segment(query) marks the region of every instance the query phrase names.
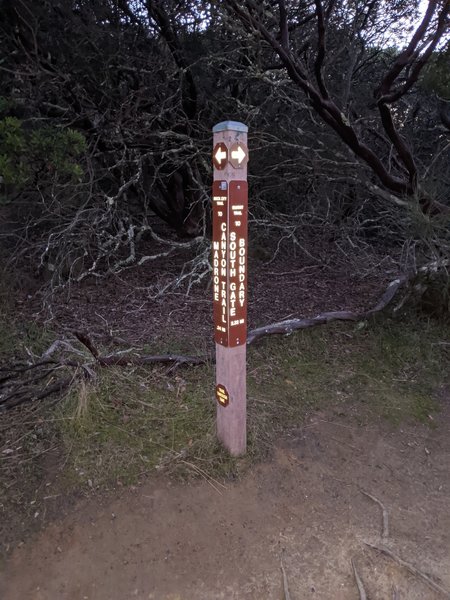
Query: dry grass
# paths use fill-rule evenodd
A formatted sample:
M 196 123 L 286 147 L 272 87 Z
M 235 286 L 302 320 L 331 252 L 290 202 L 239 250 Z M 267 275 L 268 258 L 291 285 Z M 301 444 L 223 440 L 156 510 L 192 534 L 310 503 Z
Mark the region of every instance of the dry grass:
M 8 520 L 3 538 L 6 547 L 23 523 L 37 525 L 55 503 L 48 498 L 63 498 L 115 489 L 157 472 L 205 478 L 216 487 L 221 478 L 238 475 L 254 462 L 269 453 L 275 440 L 286 431 L 302 424 L 306 416 L 317 410 L 325 410 L 355 423 L 384 418 L 395 425 L 407 419 L 418 419 L 431 423 L 433 412 L 438 409 L 436 393 L 439 387 L 450 383 L 450 375 L 444 365 L 448 360 L 450 327 L 434 321 L 416 320 L 398 322 L 386 321 L 336 325 L 299 332 L 287 338 L 267 338 L 249 349 L 248 374 L 248 408 L 249 444 L 247 457 L 232 460 L 218 444 L 215 435 L 215 406 L 213 400 L 214 369 L 212 365 L 173 371 L 167 368 L 111 368 L 99 370 L 96 381 L 82 381 L 58 402 L 26 406 L 3 415 L 0 427 L 0 467 L 1 471 L 0 510 Z

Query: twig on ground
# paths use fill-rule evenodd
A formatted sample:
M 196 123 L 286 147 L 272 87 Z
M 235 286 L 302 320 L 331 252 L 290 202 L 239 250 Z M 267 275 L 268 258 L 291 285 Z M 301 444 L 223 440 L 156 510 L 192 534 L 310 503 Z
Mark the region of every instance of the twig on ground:
M 355 452 L 358 452 L 358 449 L 354 446 L 344 441 L 334 437 L 330 437 L 333 441 L 337 441 L 336 442 L 349 448 Z
M 160 363 L 180 365 L 195 365 L 204 364 L 212 360 L 212 357 L 204 356 L 190 356 L 170 354 L 160 355 L 129 355 L 122 351 L 106 356 L 101 355 L 88 335 L 85 332 L 75 331 L 74 334 L 77 338 L 90 352 L 100 366 L 141 366 Z
M 74 331 L 73 333 L 76 338 L 86 347 L 95 359 L 99 359 L 99 353 L 98 351 L 91 340 L 88 335 L 80 331 Z
M 388 512 L 385 506 L 379 499 L 365 491 L 361 489 L 360 490 L 361 493 L 379 505 L 382 511 L 382 515 L 383 523 L 382 532 L 381 536 L 384 541 L 389 537 L 389 521 Z
M 297 270 L 281 272 L 282 271 L 269 271 L 268 270 L 267 275 L 276 276 L 276 277 L 285 276 L 295 275 L 303 273 L 308 270 L 322 269 L 325 267 L 322 265 L 309 265 L 301 268 Z
M 283 577 L 283 578 L 284 600 L 291 600 L 291 598 L 288 585 L 288 581 L 286 571 L 283 562 L 282 557 L 280 561 L 281 565 L 281 569 Z
M 364 586 L 360 577 L 357 571 L 354 560 L 352 559 L 351 558 L 351 562 L 355 579 L 358 588 L 360 600 L 367 600 L 367 595 Z
M 213 357 L 205 356 L 193 356 L 175 355 L 169 354 L 165 355 L 121 356 L 114 354 L 105 357 L 99 356 L 97 360 L 100 366 L 143 366 L 153 364 L 173 364 L 178 366 L 181 365 L 199 365 L 208 363 L 213 361 Z
M 392 588 L 392 600 L 400 600 L 400 594 L 396 587 L 394 585 Z
M 71 344 L 66 340 L 59 339 L 54 341 L 51 345 L 44 353 L 41 358 L 42 360 L 49 359 L 57 350 L 64 351 L 83 356 L 83 353 L 77 349 Z
M 425 582 L 428 586 L 442 594 L 445 599 L 450 600 L 450 592 L 434 581 L 427 575 L 409 563 L 405 561 L 398 556 L 386 547 L 373 545 L 367 542 L 364 542 L 367 546 L 389 557 L 411 573 Z
M 183 459 L 180 461 L 187 466 L 192 469 L 198 474 L 200 474 L 211 487 L 220 495 L 222 495 L 222 491 L 219 488 L 227 489 L 226 486 L 210 475 L 205 471 L 193 463 L 192 463 Z
M 103 367 L 116 366 L 120 367 L 153 365 L 154 364 L 169 364 L 172 370 L 180 366 L 202 365 L 214 361 L 214 357 L 206 355 L 202 356 L 193 356 L 172 354 L 158 355 L 145 355 L 135 354 L 133 348 L 116 352 L 105 356 L 100 354 L 88 334 L 81 332 L 74 332 L 75 337 L 90 352 L 88 356 L 64 340 L 59 340 L 53 343 L 36 362 L 23 364 L 19 362 L 0 367 L 1 376 L 0 381 L 0 410 L 7 410 L 24 403 L 43 399 L 49 396 L 66 390 L 82 373 L 85 378 L 96 379 L 95 367 Z M 77 355 L 83 357 L 70 360 L 53 356 L 58 349 L 65 353 L 73 351 Z M 60 377 L 55 380 L 55 374 L 63 368 L 70 368 L 68 377 Z

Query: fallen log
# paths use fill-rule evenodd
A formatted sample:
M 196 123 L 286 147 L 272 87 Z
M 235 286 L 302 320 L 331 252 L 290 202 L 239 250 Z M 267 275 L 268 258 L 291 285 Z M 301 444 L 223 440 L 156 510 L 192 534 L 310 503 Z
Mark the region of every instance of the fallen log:
M 429 277 L 433 277 L 440 271 L 446 271 L 450 266 L 450 261 L 444 258 L 443 260 L 431 262 L 423 266 L 411 275 L 402 275 L 390 282 L 377 303 L 373 308 L 363 312 L 339 311 L 322 313 L 312 318 L 296 319 L 290 319 L 274 323 L 254 329 L 248 332 L 247 341 L 248 346 L 263 337 L 270 335 L 288 335 L 298 330 L 309 328 L 330 323 L 334 321 L 360 321 L 365 320 L 387 308 L 397 295 L 400 289 L 409 285 L 413 285 L 417 279 L 420 288 L 420 280 Z M 419 291 L 423 292 L 423 288 Z
M 288 335 L 297 330 L 309 328 L 339 320 L 342 321 L 356 321 L 362 317 L 358 314 L 347 311 L 326 312 L 312 318 L 296 319 L 291 319 L 271 324 L 249 331 L 247 338 L 247 346 L 261 338 L 270 335 Z
M 371 309 L 367 311 L 358 313 L 349 311 L 339 311 L 322 313 L 312 318 L 296 319 L 285 320 L 255 329 L 248 332 L 247 345 L 250 345 L 259 339 L 268 335 L 288 335 L 297 330 L 313 327 L 330 323 L 334 321 L 358 321 L 365 320 L 374 315 L 382 311 L 392 302 L 400 288 L 409 281 L 409 277 L 403 276 L 391 282 L 386 289 L 377 304 Z
M 103 356 L 85 332 L 74 331 L 73 335 L 82 344 L 83 349 L 76 348 L 67 340 L 57 340 L 34 362 L 21 362 L 0 367 L 0 410 L 5 410 L 26 402 L 40 400 L 68 389 L 74 381 L 81 377 L 95 377 L 95 367 L 110 367 L 145 366 L 159 364 L 171 365 L 173 369 L 182 366 L 191 366 L 214 363 L 215 359 L 213 355 L 202 355 L 194 356 L 174 354 L 142 355 L 135 353 L 132 348 Z M 247 345 L 251 345 L 263 337 L 270 335 L 288 335 L 298 330 L 324 325 L 336 321 L 358 321 L 365 320 L 382 311 L 393 302 L 401 288 L 419 281 L 416 287 L 420 287 L 420 280 L 432 276 L 442 269 L 446 270 L 450 265 L 448 260 L 430 262 L 411 276 L 403 275 L 390 282 L 377 303 L 373 308 L 363 312 L 341 311 L 325 312 L 311 318 L 290 319 L 266 325 L 249 331 L 247 338 Z M 56 353 L 69 354 L 69 359 L 55 357 Z
M 98 365 L 103 366 L 144 366 L 154 364 L 191 365 L 197 365 L 204 364 L 211 361 L 213 358 L 207 355 L 201 356 L 193 356 L 172 354 L 154 355 L 144 355 L 132 354 L 131 351 L 123 351 L 104 356 L 102 356 L 89 337 L 86 333 L 78 331 L 73 331 L 75 336 L 90 352 Z

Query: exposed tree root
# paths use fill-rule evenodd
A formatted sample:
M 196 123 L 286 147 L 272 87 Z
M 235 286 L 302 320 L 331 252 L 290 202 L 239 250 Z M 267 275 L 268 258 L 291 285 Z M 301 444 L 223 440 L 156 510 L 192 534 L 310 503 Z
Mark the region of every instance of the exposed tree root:
M 288 585 L 288 581 L 286 571 L 283 562 L 282 558 L 281 561 L 281 569 L 283 577 L 284 600 L 291 600 L 291 598 Z
M 367 595 L 362 581 L 360 577 L 356 568 L 354 560 L 352 558 L 351 562 L 355 579 L 358 588 L 360 600 L 367 600 Z
M 405 561 L 398 556 L 393 552 L 387 548 L 383 546 L 378 546 L 365 542 L 367 546 L 389 557 L 402 567 L 409 571 L 410 573 L 419 578 L 426 583 L 429 587 L 438 592 L 445 598 L 448 600 L 450 600 L 450 593 L 427 575 L 409 563 Z
M 382 520 L 383 524 L 381 537 L 385 541 L 389 536 L 389 521 L 388 512 L 383 503 L 377 498 L 368 493 L 363 490 L 360 490 L 361 493 L 379 505 L 382 511 Z

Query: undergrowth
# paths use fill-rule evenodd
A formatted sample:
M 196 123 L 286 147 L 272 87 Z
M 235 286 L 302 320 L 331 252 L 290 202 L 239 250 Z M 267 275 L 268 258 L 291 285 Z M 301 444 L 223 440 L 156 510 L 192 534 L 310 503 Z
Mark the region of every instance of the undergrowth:
M 217 442 L 215 434 L 214 365 L 184 369 L 162 368 L 106 368 L 97 370 L 96 379 L 82 380 L 62 399 L 23 407 L 3 414 L 0 426 L 0 463 L 1 471 L 0 508 L 6 515 L 12 508 L 20 515 L 19 505 L 25 506 L 31 520 L 42 510 L 43 499 L 111 489 L 138 482 L 146 475 L 160 472 L 205 478 L 214 486 L 220 478 L 237 476 L 270 452 L 276 440 L 286 431 L 302 426 L 306 419 L 318 411 L 356 425 L 385 419 L 392 427 L 412 418 L 433 425 L 438 408 L 437 391 L 450 383 L 450 373 L 444 366 L 448 358 L 450 325 L 432 320 L 412 319 L 408 321 L 382 320 L 352 324 L 337 324 L 301 331 L 286 337 L 266 338 L 248 349 L 248 452 L 244 458 L 231 459 Z M 27 342 L 39 346 L 48 333 L 27 330 Z
M 0 362 L 4 360 L 10 360 L 17 355 L 23 358 L 24 355 L 34 355 L 38 356 L 43 353 L 53 340 L 55 336 L 49 329 L 35 323 L 30 319 L 25 319 L 21 316 L 16 316 L 13 305 L 14 305 L 15 289 L 16 283 L 6 269 L 2 268 L 0 259 Z
M 248 419 L 249 449 L 244 459 L 230 459 L 217 443 L 215 436 L 215 409 L 213 397 L 214 366 L 203 366 L 188 370 L 107 369 L 100 372 L 96 383 L 87 383 L 72 391 L 56 409 L 62 442 L 70 455 L 65 472 L 66 481 L 71 485 L 99 487 L 112 482 L 130 483 L 154 469 L 217 477 L 234 475 L 269 451 L 274 439 L 284 430 L 301 425 L 306 416 L 317 410 L 327 410 L 358 423 L 383 418 L 395 425 L 410 418 L 433 423 L 433 412 L 437 410 L 436 389 L 450 378 L 442 367 L 447 349 L 441 323 L 426 320 L 405 322 L 385 321 L 376 323 L 342 324 L 298 332 L 286 338 L 267 338 L 248 350 Z
M 276 403 L 281 410 L 274 410 L 274 419 L 282 429 L 301 422 L 307 412 L 326 409 L 361 422 L 382 417 L 397 425 L 410 417 L 421 420 L 429 420 L 437 406 L 434 396 L 437 387 L 448 377 L 442 368 L 445 358 L 446 346 L 439 342 L 447 339 L 440 323 L 425 320 L 405 322 L 387 320 L 376 323 L 362 322 L 353 327 L 343 324 L 296 333 L 287 339 L 265 340 L 255 351 L 251 361 L 255 364 L 254 378 L 249 379 L 256 406 L 262 400 L 268 403 Z

